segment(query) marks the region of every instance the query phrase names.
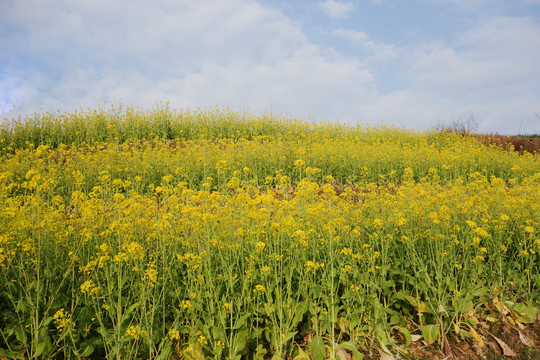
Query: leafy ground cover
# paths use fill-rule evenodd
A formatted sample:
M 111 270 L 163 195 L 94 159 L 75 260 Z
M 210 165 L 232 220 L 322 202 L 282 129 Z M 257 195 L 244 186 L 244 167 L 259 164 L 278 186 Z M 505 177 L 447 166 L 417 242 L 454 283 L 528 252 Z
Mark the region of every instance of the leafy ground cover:
M 164 106 L 148 111 L 131 108 L 60 114 L 39 114 L 3 125 L 0 141 L 0 358 L 289 359 L 435 358 L 530 357 L 538 356 L 538 307 L 540 303 L 540 168 L 537 154 L 512 152 L 452 133 L 430 132 L 419 133 L 396 128 L 355 126 L 309 122 L 268 113 L 259 116 L 222 109 L 175 112 Z

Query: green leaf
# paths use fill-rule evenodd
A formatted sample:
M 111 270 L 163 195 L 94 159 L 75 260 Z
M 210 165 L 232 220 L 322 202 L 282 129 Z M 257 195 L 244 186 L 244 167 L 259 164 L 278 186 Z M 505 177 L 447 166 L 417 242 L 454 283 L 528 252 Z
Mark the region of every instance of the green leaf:
M 298 351 L 298 355 L 293 358 L 293 360 L 311 360 L 308 354 L 305 352 L 299 347 L 297 347 Z
M 305 303 L 299 303 L 296 307 L 294 316 L 291 323 L 291 327 L 293 328 L 297 326 L 303 318 L 305 314 L 307 311 L 308 307 L 307 303 L 303 302 Z
M 324 360 L 326 357 L 326 348 L 324 344 L 324 341 L 321 336 L 315 336 L 311 341 L 310 345 L 312 354 L 314 360 Z
M 408 296 L 408 291 L 402 290 L 401 290 L 394 294 L 394 298 L 398 300 L 405 300 L 406 296 Z
M 140 305 L 137 303 L 136 303 L 132 305 L 125 311 L 124 315 L 124 319 L 127 319 L 128 316 L 132 314 L 131 313 Z
M 514 310 L 519 316 L 517 320 L 524 323 L 531 323 L 535 322 L 537 316 L 538 308 L 536 307 L 528 306 L 522 303 L 517 303 L 513 306 L 512 310 Z
M 0 348 L 0 354 L 8 359 L 24 359 L 23 355 L 16 351 L 11 351 Z M 1 355 L 0 357 L 1 359 Z
M 22 326 L 18 326 L 15 330 L 15 335 L 17 340 L 19 341 L 24 345 L 28 344 L 27 343 L 27 336 Z
M 421 329 L 422 334 L 427 344 L 430 345 L 434 343 L 438 338 L 440 333 L 438 325 L 423 325 Z
M 33 356 L 35 358 L 39 357 L 43 352 L 45 349 L 46 345 L 44 341 L 43 341 L 39 343 L 36 349 L 36 351 Z
M 418 309 L 418 302 L 414 297 L 410 296 L 404 296 L 404 297 L 409 303 L 411 305 L 416 309 Z
M 400 323 L 401 319 L 401 316 L 399 315 L 395 315 L 391 316 L 389 323 L 390 326 L 395 325 L 399 323 Z
M 263 346 L 262 344 L 259 344 L 256 350 L 254 357 L 255 360 L 260 360 L 264 359 L 264 357 L 267 353 L 267 351 Z
M 51 317 L 46 318 L 44 321 L 42 326 L 45 327 L 47 327 L 51 322 L 51 321 L 55 318 L 51 316 Z
M 480 297 L 489 293 L 490 290 L 489 289 L 485 287 L 482 287 L 477 289 L 471 294 L 475 297 Z
M 472 301 L 470 300 L 464 303 L 461 310 L 462 313 L 467 313 L 473 309 L 474 305 Z
M 243 326 L 245 321 L 249 316 L 251 314 L 245 314 L 236 320 L 235 324 L 232 329 L 234 330 L 238 330 L 239 329 Z
M 36 348 L 36 350 L 33 356 L 34 358 L 38 358 L 39 356 L 45 352 L 45 350 L 52 348 L 51 343 L 50 337 L 48 336 L 46 336 L 38 345 Z
M 382 346 L 386 346 L 389 342 L 389 340 L 385 331 L 379 326 L 377 326 L 374 330 L 374 334 L 376 339 L 381 345 Z
M 86 357 L 92 354 L 94 351 L 95 350 L 93 345 L 91 345 L 87 347 L 86 348 L 80 355 L 82 357 Z
M 91 338 L 82 342 L 79 348 L 80 353 L 79 356 L 84 357 L 86 357 L 92 354 L 94 350 L 94 346 L 92 345 L 99 339 L 97 338 Z
M 397 330 L 404 336 L 405 340 L 405 347 L 408 347 L 412 342 L 412 338 L 410 332 L 407 328 L 401 327 L 400 326 Z
M 295 336 L 298 332 L 299 331 L 293 331 L 295 332 L 291 332 L 287 333 L 286 337 L 283 341 L 283 343 L 287 342 L 288 341 Z
M 249 333 L 248 329 L 244 329 L 240 331 L 235 335 L 233 343 L 234 345 L 232 346 L 233 354 L 236 354 L 244 349 L 246 345 Z
M 273 304 L 265 303 L 264 306 L 265 311 L 268 317 L 269 316 L 274 312 L 275 312 L 276 308 L 275 304 Z
M 346 342 L 341 344 L 335 349 L 338 350 L 339 348 L 343 348 L 351 352 L 352 352 L 354 360 L 363 360 L 364 356 L 363 354 L 359 352 L 359 351 L 356 347 L 352 342 Z

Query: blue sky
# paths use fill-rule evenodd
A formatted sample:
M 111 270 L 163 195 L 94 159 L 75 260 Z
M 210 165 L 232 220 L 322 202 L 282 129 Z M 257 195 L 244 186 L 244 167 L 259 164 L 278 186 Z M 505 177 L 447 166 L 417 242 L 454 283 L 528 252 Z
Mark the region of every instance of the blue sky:
M 424 129 L 475 118 L 481 132 L 518 133 L 540 133 L 540 0 L 319 0 L 153 0 L 0 0 L 0 110 L 5 118 L 38 111 L 66 111 L 119 103 L 147 108 L 168 100 L 173 108 L 224 106 L 258 113 L 268 109 L 291 116 L 355 123 L 386 123 L 409 128 Z

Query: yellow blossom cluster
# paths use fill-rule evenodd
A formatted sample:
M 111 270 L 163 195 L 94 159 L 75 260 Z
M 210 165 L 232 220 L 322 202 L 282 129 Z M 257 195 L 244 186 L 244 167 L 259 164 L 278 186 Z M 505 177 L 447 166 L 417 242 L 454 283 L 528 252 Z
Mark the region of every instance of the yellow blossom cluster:
M 368 127 L 309 122 L 266 115 L 252 117 L 228 111 L 186 111 L 178 114 L 162 108 L 146 113 L 130 108 L 121 113 L 72 114 L 61 119 L 50 115 L 0 129 L 0 300 L 14 316 L 1 320 L 10 334 L 18 334 L 28 324 L 43 324 L 48 317 L 55 333 L 73 332 L 72 341 L 94 338 L 100 354 L 125 347 L 128 338 L 133 349 L 145 349 L 148 359 L 170 350 L 172 358 L 188 352 L 195 358 L 219 358 L 224 350 L 229 358 L 264 358 L 262 343 L 270 352 L 287 345 L 301 328 L 303 337 L 321 332 L 323 337 L 360 338 L 380 324 L 408 323 L 406 315 L 426 313 L 422 300 L 439 299 L 442 310 L 495 285 L 510 294 L 529 294 L 528 302 L 535 303 L 539 288 L 540 168 L 537 155 L 509 153 L 454 134 L 420 133 L 388 127 Z M 20 340 L 8 334 L 0 348 L 15 348 Z M 78 344 L 65 353 L 74 354 L 82 348 Z

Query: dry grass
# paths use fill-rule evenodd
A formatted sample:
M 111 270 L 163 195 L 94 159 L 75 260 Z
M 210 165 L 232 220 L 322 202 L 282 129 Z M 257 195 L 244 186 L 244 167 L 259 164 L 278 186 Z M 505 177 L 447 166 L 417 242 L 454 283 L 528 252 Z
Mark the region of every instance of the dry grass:
M 540 149 L 540 137 L 536 136 L 535 137 L 517 136 L 507 136 L 495 134 L 473 134 L 469 136 L 473 136 L 483 143 L 487 145 L 493 145 L 518 152 L 522 155 L 526 152 L 533 153 L 531 154 L 537 153 Z
M 441 124 L 436 128 L 442 132 L 447 132 L 456 133 L 463 136 L 469 136 L 477 139 L 482 143 L 488 146 L 494 146 L 515 151 L 522 155 L 526 152 L 534 154 L 540 150 L 540 134 L 528 135 L 514 135 L 510 136 L 504 135 L 500 135 L 496 133 L 486 134 L 481 134 L 477 132 L 479 125 L 475 114 L 471 113 L 472 114 L 465 115 L 462 119 L 454 121 L 449 124 Z M 536 114 L 535 115 L 540 119 L 540 115 Z

